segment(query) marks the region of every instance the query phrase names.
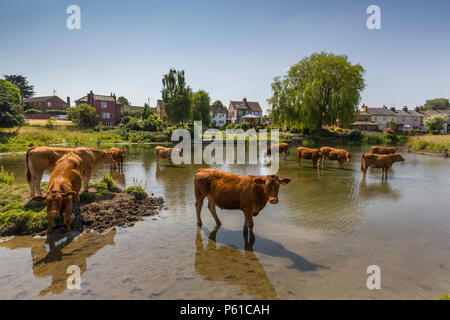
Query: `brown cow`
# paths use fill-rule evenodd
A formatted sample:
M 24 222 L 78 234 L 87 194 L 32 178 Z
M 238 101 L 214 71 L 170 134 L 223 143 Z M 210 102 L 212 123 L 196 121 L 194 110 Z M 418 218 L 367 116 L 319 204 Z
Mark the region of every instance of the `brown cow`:
M 259 176 L 245 175 L 239 175 L 218 170 L 201 168 L 196 171 L 194 183 L 196 201 L 197 223 L 198 227 L 202 225 L 201 214 L 204 198 L 208 197 L 208 207 L 217 225 L 220 226 L 221 222 L 218 217 L 216 211 L 216 206 L 222 209 L 243 211 L 245 217 L 245 221 L 243 229 L 244 235 L 247 240 L 248 231 L 250 231 L 250 239 L 254 241 L 253 226 L 253 217 L 257 215 L 266 205 L 268 200 L 272 204 L 278 204 L 278 193 L 280 184 L 286 184 L 290 182 L 290 178 L 279 179 L 276 175 Z
M 46 235 L 49 233 L 53 225 L 55 218 L 64 213 L 64 220 L 67 231 L 71 231 L 70 222 L 71 224 L 73 218 L 72 205 L 72 197 L 79 203 L 79 193 L 81 189 L 82 181 L 81 173 L 82 163 L 82 159 L 74 153 L 70 152 L 65 155 L 58 160 L 51 175 L 46 196 L 34 196 L 31 200 L 38 201 L 46 201 L 48 223 L 47 230 L 43 233 Z
M 111 169 L 116 169 L 116 164 L 118 168 L 118 169 L 123 171 L 123 165 L 125 157 L 127 150 L 126 148 L 121 149 L 117 148 L 111 148 L 108 150 L 112 152 L 112 154 L 113 162 L 111 166 Z
M 363 153 L 361 156 L 361 170 L 363 173 L 363 178 L 367 177 L 366 176 L 366 172 L 369 167 L 376 168 L 381 168 L 382 180 L 387 180 L 387 174 L 389 169 L 390 169 L 394 162 L 404 161 L 404 158 L 398 153 L 386 155 L 382 155 L 370 153 Z
M 338 161 L 339 163 L 340 168 L 343 169 L 344 164 L 345 160 L 346 162 L 350 162 L 351 160 L 351 154 L 347 151 L 344 149 L 339 149 L 328 147 L 322 147 L 318 150 L 320 150 L 322 154 L 321 162 L 322 164 L 322 168 L 324 168 L 324 162 L 326 158 L 333 161 Z
M 370 153 L 377 154 L 393 154 L 397 152 L 397 148 L 395 147 L 388 147 L 372 146 L 370 149 Z
M 270 157 L 272 153 L 277 153 L 278 151 L 278 154 L 284 153 L 284 161 L 285 159 L 286 161 L 289 154 L 289 145 L 286 143 L 282 143 L 278 144 L 275 144 L 268 147 L 266 153 L 265 151 L 265 155 Z
M 73 152 L 82 159 L 82 165 L 81 172 L 84 182 L 84 186 L 87 190 L 88 185 L 93 169 L 100 163 L 111 163 L 113 160 L 111 152 L 92 149 L 84 147 L 72 148 L 33 147 L 26 152 L 27 172 L 27 181 L 30 186 L 30 191 L 31 195 L 37 194 L 41 196 L 40 185 L 43 174 L 46 170 L 51 171 L 58 160 L 68 153 Z
M 320 150 L 318 149 L 313 149 L 302 147 L 298 147 L 297 150 L 297 163 L 298 167 L 301 167 L 301 158 L 313 160 L 312 161 L 315 168 L 319 168 L 318 165 L 318 161 L 322 159 L 322 154 Z
M 159 166 L 159 159 L 161 158 L 170 160 L 169 161 L 170 166 L 173 166 L 172 156 L 172 152 L 173 148 L 167 148 L 160 146 L 156 146 L 154 152 L 155 150 L 155 154 L 156 162 Z M 183 153 L 182 149 L 179 149 L 178 152 L 180 157 L 184 156 L 183 155 Z

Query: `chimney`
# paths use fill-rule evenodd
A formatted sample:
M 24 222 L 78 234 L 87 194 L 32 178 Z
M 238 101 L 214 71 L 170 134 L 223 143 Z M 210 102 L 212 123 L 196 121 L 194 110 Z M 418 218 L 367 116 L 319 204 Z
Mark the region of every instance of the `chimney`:
M 112 96 L 116 102 L 116 97 L 115 92 Z M 131 103 L 130 102 L 130 104 L 131 104 Z
M 65 107 L 70 108 L 70 99 L 69 95 L 66 99 L 66 102 L 67 106 Z
M 383 105 L 383 109 L 387 109 L 387 106 L 385 105 Z
M 406 106 L 405 106 L 401 109 L 406 112 L 408 111 L 408 107 Z
M 364 104 L 363 103 L 362 110 L 365 112 L 367 112 L 367 106 Z
M 247 99 L 245 96 L 243 99 L 244 104 L 247 105 Z
M 92 106 L 94 106 L 94 95 L 92 89 L 89 94 L 88 92 L 87 99 L 87 103 Z
M 420 112 L 420 108 L 419 107 L 415 107 L 415 111 L 418 112 Z
M 393 112 L 395 112 L 395 107 L 391 107 L 390 110 Z

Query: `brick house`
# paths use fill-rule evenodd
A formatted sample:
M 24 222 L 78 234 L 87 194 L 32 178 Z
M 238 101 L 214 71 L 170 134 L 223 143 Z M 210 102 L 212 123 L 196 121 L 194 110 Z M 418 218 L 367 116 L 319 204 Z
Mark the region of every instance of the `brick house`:
M 224 107 L 218 106 L 214 106 L 214 104 L 211 108 L 211 116 L 212 124 L 216 127 L 220 127 L 218 128 L 224 127 L 226 126 L 227 118 L 228 113 L 227 112 Z
M 70 107 L 70 97 L 67 97 L 66 102 L 57 96 L 53 95 L 54 96 L 48 96 L 25 98 L 23 100 L 23 104 L 26 109 L 34 109 L 42 111 L 42 113 L 32 114 L 27 116 L 28 118 L 39 119 L 47 119 L 55 115 L 54 114 L 46 113 L 46 111 L 51 110 L 66 110 L 67 107 Z
M 93 93 L 91 90 L 87 95 L 75 101 L 76 106 L 77 106 L 83 103 L 86 103 L 94 107 L 99 115 L 99 116 L 96 120 L 96 124 L 100 124 L 104 125 L 108 127 L 113 127 L 120 122 L 120 116 L 122 108 L 121 104 L 117 102 L 115 94 L 105 95 L 98 95 Z
M 262 121 L 262 110 L 258 102 L 250 102 L 244 97 L 242 101 L 230 101 L 228 112 L 228 121 L 231 123 L 240 123 L 246 121 L 242 117 L 250 114 L 259 118 L 258 121 L 260 124 Z

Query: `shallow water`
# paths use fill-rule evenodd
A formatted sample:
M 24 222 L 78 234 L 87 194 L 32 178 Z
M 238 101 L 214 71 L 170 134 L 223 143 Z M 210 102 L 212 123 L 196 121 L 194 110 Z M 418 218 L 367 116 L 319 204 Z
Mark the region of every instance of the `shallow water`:
M 302 168 L 297 168 L 293 151 L 287 161 L 280 160 L 279 177 L 291 177 L 291 183 L 280 188 L 278 205 L 268 204 L 255 219 L 255 242 L 252 250 L 246 250 L 242 234 L 243 216 L 240 211 L 217 210 L 223 226 L 214 233 L 214 221 L 205 204 L 202 213 L 204 227 L 196 228 L 193 186 L 194 173 L 202 165 L 182 165 L 171 169 L 163 159 L 159 169 L 155 165 L 152 146 L 131 146 L 126 160 L 124 174 L 114 172 L 113 177 L 122 186 L 141 184 L 151 193 L 164 197 L 168 209 L 157 217 L 138 223 L 133 227 L 103 234 L 84 234 L 74 239 L 66 238 L 54 242 L 26 237 L 17 237 L 0 242 L 0 299 L 68 298 L 83 299 L 123 298 L 150 299 L 356 299 L 433 299 L 450 291 L 450 197 L 449 159 L 402 153 L 407 161 L 395 164 L 387 182 L 381 182 L 379 170 L 371 170 L 362 182 L 358 156 L 369 147 L 352 148 L 353 161 L 340 171 L 335 163 L 327 162 L 324 170 L 314 170 L 310 161 L 305 160 Z M 13 172 L 18 182 L 25 183 L 25 162 L 23 153 L 0 154 L 0 165 Z M 378 265 L 381 270 L 381 290 L 369 290 L 366 286 L 368 265 Z M 81 272 L 81 290 L 67 290 L 67 267 L 71 265 L 79 265 Z M 229 165 L 216 168 L 242 174 L 264 174 L 268 168 L 264 166 Z M 93 179 L 99 179 L 107 166 L 97 168 Z

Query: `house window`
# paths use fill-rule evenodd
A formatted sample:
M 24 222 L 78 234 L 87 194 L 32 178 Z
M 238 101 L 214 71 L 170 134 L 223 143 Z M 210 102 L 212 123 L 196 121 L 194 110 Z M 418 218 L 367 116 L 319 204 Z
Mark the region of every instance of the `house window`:
M 110 113 L 108 113 L 104 112 L 103 114 L 102 112 L 102 118 L 105 119 L 110 119 Z
M 51 102 L 50 101 L 48 102 L 47 103 L 48 108 L 52 107 L 51 106 Z
M 107 108 L 107 102 L 105 101 L 101 101 L 101 108 Z

